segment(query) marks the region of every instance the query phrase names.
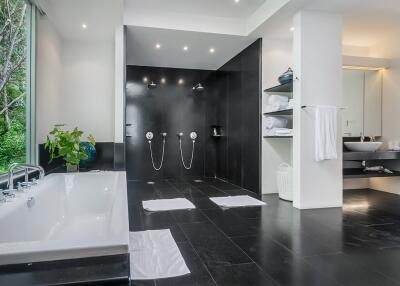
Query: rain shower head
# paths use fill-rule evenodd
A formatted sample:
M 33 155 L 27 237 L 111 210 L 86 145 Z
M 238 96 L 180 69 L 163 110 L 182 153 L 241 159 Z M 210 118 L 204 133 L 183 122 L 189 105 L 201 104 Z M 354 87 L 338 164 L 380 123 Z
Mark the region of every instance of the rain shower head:
M 151 89 L 153 89 L 157 87 L 157 84 L 152 81 L 148 84 L 148 88 Z
M 204 89 L 204 87 L 200 84 L 202 83 L 199 83 L 192 88 L 194 91 L 203 91 Z

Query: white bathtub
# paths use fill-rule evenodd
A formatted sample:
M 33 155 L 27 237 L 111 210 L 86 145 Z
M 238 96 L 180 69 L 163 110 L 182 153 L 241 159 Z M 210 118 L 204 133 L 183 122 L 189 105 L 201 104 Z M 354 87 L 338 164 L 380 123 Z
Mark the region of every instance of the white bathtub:
M 129 233 L 126 179 L 125 172 L 101 172 L 97 173 L 52 174 L 39 181 L 40 183 L 25 193 L 20 194 L 10 202 L 0 204 L 0 265 L 78 258 L 128 253 Z

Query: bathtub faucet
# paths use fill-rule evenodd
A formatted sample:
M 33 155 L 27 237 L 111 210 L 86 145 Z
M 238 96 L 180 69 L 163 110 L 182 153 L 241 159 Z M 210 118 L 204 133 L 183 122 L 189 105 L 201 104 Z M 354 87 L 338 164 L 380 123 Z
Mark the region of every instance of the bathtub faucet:
M 9 166 L 8 171 L 8 184 L 7 186 L 9 190 L 14 190 L 14 171 L 17 169 L 23 169 L 25 174 L 25 186 L 29 186 L 34 183 L 29 182 L 29 176 L 28 171 L 30 170 L 34 170 L 39 171 L 39 179 L 43 178 L 45 174 L 43 167 L 36 165 L 24 163 L 14 163 Z

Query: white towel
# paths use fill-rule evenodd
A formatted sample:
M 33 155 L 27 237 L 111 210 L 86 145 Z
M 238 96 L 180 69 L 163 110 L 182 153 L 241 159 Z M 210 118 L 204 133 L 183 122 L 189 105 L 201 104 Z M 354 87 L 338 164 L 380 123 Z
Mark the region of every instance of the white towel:
M 266 129 L 266 131 L 265 135 L 268 136 L 292 136 L 293 134 L 293 130 L 288 128 L 273 128 L 271 129 Z
M 273 94 L 268 96 L 268 104 L 273 105 L 277 103 L 288 103 L 289 99 L 287 96 L 279 95 L 278 95 Z
M 274 112 L 276 111 L 288 109 L 288 102 L 276 102 L 278 103 L 271 104 L 267 104 L 265 108 L 264 112 Z
M 182 256 L 178 247 L 175 242 L 169 229 L 163 230 L 154 230 L 135 232 L 130 232 L 130 242 L 129 246 L 130 256 L 130 272 L 133 280 L 140 280 L 157 279 L 173 277 L 189 274 L 190 272 Z
M 168 211 L 172 210 L 189 209 L 193 209 L 196 207 L 190 201 L 184 198 L 177 198 L 175 199 L 160 199 L 154 200 L 142 201 L 143 208 L 148 211 Z
M 212 201 L 221 207 L 227 207 L 225 208 L 234 207 L 257 206 L 261 206 L 266 205 L 266 203 L 251 197 L 247 195 L 242 195 L 240 196 L 217 197 L 210 197 L 211 202 Z
M 332 106 L 317 106 L 315 113 L 315 157 L 316 161 L 320 161 L 333 159 L 337 159 L 337 108 Z
M 288 122 L 289 121 L 285 118 L 279 117 L 270 117 L 272 116 L 265 118 L 265 126 L 267 129 L 278 128 L 284 128 L 287 126 Z

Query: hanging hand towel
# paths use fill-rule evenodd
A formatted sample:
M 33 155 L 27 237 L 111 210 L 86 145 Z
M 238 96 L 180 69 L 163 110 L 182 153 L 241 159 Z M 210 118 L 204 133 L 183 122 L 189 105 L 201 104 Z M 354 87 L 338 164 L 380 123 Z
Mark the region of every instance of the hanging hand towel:
M 333 159 L 337 159 L 337 108 L 332 106 L 317 106 L 315 113 L 315 157 L 316 161 L 320 161 Z

